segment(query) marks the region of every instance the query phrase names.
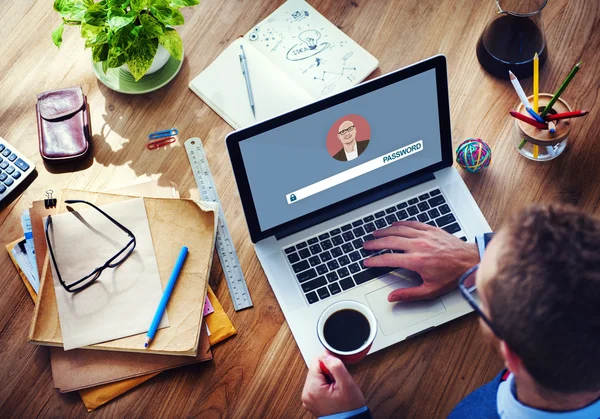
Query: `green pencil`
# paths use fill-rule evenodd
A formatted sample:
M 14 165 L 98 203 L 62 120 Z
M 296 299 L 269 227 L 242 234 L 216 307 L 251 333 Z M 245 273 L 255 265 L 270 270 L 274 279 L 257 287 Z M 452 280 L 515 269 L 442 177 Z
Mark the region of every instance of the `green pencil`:
M 550 101 L 546 106 L 540 115 L 542 118 L 545 117 L 555 103 L 559 98 L 576 74 L 579 70 L 581 65 L 581 61 L 576 64 L 562 84 L 558 90 L 554 95 Z

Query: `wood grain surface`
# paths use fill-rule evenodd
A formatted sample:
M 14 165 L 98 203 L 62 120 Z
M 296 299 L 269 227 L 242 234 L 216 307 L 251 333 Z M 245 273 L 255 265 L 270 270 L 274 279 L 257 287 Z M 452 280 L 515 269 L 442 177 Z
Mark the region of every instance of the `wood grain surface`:
M 175 181 L 185 198 L 196 189 L 182 141 L 194 135 L 202 138 L 255 307 L 235 313 L 218 262 L 214 263 L 211 275 L 219 298 L 238 330 L 238 336 L 214 348 L 214 362 L 165 372 L 93 413 L 99 417 L 126 417 L 281 418 L 308 417 L 299 400 L 306 369 L 281 311 L 255 255 L 249 238 L 223 140 L 232 129 L 186 87 L 190 80 L 202 71 L 226 46 L 278 7 L 281 1 L 204 0 L 197 8 L 182 9 L 187 24 L 179 29 L 187 52 L 181 72 L 168 86 L 148 95 L 128 96 L 111 91 L 97 81 L 91 69 L 91 52 L 84 49 L 77 28 L 66 27 L 60 51 L 52 44 L 50 34 L 60 21 L 48 0 L 0 1 L 0 134 L 37 164 L 38 176 L 24 193 L 0 209 L 0 236 L 3 245 L 21 236 L 20 213 L 49 189 L 73 188 L 98 191 L 118 187 L 139 179 L 156 178 L 162 186 Z M 540 71 L 540 92 L 553 92 L 579 58 L 584 65 L 563 96 L 576 109 L 591 109 L 589 116 L 575 120 L 567 151 L 555 161 L 543 163 L 529 161 L 518 154 L 512 142 L 513 122 L 507 113 L 519 103 L 510 82 L 494 79 L 482 71 L 475 56 L 475 43 L 495 9 L 493 0 L 311 0 L 313 6 L 381 61 L 375 77 L 438 53 L 448 56 L 452 128 L 454 145 L 469 137 L 480 137 L 493 147 L 492 167 L 479 175 L 462 175 L 492 227 L 497 228 L 508 214 L 524 205 L 536 202 L 567 202 L 600 214 L 600 120 L 598 107 L 600 55 L 600 3 L 586 0 L 552 0 L 543 12 L 550 58 Z M 477 318 L 470 315 L 370 356 L 350 370 L 363 390 L 375 417 L 442 418 L 468 393 L 492 378 L 503 366 L 479 335 Z M 47 349 L 26 343 L 33 305 L 6 252 L 1 251 L 0 264 L 0 417 L 87 417 L 87 413 L 77 394 L 60 394 L 53 389 Z M 34 105 L 38 92 L 81 84 L 88 97 L 92 117 L 93 159 L 74 168 L 76 172 L 44 166 L 38 152 Z M 181 134 L 175 147 L 149 151 L 145 148 L 146 136 L 153 131 L 177 126 Z M 531 92 L 531 79 L 523 79 L 523 88 Z

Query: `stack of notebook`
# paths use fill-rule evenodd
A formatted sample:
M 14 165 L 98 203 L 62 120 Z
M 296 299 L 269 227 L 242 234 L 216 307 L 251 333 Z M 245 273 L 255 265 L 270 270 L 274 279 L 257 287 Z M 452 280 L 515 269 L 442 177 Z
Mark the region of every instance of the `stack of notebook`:
M 29 334 L 30 343 L 49 346 L 54 385 L 62 392 L 79 391 L 87 408 L 91 410 L 149 379 L 162 371 L 184 365 L 212 360 L 210 346 L 234 334 L 235 329 L 207 284 L 215 243 L 217 213 L 213 205 L 190 200 L 173 199 L 173 190 L 156 188 L 149 190 L 147 184 L 109 193 L 95 193 L 83 191 L 63 190 L 57 208 L 45 208 L 43 201 L 36 201 L 30 210 L 31 230 L 40 281 L 39 292 L 35 292 L 17 260 L 12 259 L 36 304 Z M 177 254 L 184 243 L 188 248 L 189 254 L 167 307 L 168 326 L 159 330 L 148 349 L 144 348 L 145 333 L 97 343 L 78 349 L 64 350 L 61 329 L 61 317 L 57 305 L 57 293 L 66 291 L 57 287 L 47 249 L 44 226 L 45 217 L 66 211 L 64 201 L 68 199 L 82 199 L 102 207 L 110 204 L 133 202 L 140 199 L 134 196 L 138 192 L 157 196 L 141 198 L 146 214 L 162 288 L 166 285 Z M 18 241 L 7 246 L 9 253 Z M 127 193 L 121 196 L 114 192 Z

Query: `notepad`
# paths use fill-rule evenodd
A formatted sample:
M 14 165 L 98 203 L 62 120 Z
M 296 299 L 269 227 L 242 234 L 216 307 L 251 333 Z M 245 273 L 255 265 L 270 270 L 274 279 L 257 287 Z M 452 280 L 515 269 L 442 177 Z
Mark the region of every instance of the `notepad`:
M 303 0 L 288 0 L 272 14 L 253 28 L 243 37 L 234 42 L 211 64 L 199 75 L 190 82 L 188 87 L 235 129 L 243 128 L 345 90 L 359 83 L 377 68 L 378 60 L 371 55 Z M 256 110 L 256 119 L 251 110 L 245 81 L 240 65 L 240 45 L 244 46 Z
M 103 270 L 97 281 L 84 290 L 74 293 L 67 292 L 59 281 L 54 263 L 51 265 L 64 348 L 67 350 L 139 334 L 147 331 L 163 293 L 145 206 L 142 198 L 104 205 L 101 209 L 131 230 L 137 239 L 135 248 L 129 257 L 118 267 Z M 97 266 L 101 266 L 124 247 L 130 237 L 113 222 L 94 208 L 79 205 L 76 211 L 59 214 L 52 217 L 52 226 L 48 234 L 54 250 L 54 257 L 64 280 L 75 280 L 85 277 Z M 170 325 L 166 314 L 161 323 L 162 328 Z

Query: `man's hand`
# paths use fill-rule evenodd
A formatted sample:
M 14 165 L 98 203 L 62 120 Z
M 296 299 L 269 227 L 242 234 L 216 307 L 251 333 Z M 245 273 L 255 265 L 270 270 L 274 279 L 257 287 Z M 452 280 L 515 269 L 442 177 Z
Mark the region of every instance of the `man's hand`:
M 415 221 L 401 221 L 393 223 L 391 227 L 373 232 L 375 239 L 364 243 L 364 249 L 377 251 L 384 249 L 401 250 L 405 253 L 387 253 L 369 258 L 364 261 L 365 267 L 401 267 L 417 272 L 423 278 L 423 284 L 417 287 L 398 289 L 391 292 L 388 297 L 389 302 L 431 299 L 450 291 L 457 287 L 457 279 L 470 268 L 479 262 L 479 256 L 476 244 L 467 243 L 439 228 Z
M 312 413 L 315 417 L 325 416 L 337 413 L 355 410 L 365 406 L 366 402 L 361 391 L 350 375 L 343 363 L 337 358 L 327 353 L 320 357 L 316 358 L 311 362 L 302 395 L 302 399 L 303 407 Z M 320 368 L 319 361 L 321 361 L 329 371 L 332 376 L 328 378 Z M 333 379 L 332 383 L 329 378 Z

